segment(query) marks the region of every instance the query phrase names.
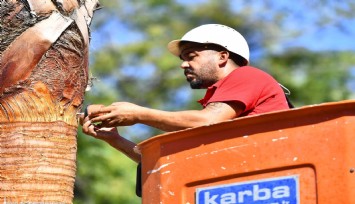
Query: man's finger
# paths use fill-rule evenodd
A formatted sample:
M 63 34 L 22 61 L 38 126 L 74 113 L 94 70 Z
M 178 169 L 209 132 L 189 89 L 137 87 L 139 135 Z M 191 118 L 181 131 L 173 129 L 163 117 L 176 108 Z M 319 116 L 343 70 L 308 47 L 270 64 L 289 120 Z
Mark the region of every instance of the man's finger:
M 94 104 L 87 106 L 86 111 L 88 115 L 91 115 L 100 114 L 101 110 L 105 108 L 105 106 L 101 104 Z
M 86 133 L 88 132 L 88 128 L 91 124 L 91 121 L 89 120 L 85 122 L 84 123 L 82 126 L 83 132 Z
M 91 118 L 91 122 L 95 123 L 96 122 L 102 122 L 111 118 L 112 118 L 113 114 L 109 114 L 111 113 L 107 114 L 97 116 L 93 116 L 95 117 Z
M 92 106 L 88 107 L 90 108 L 89 111 L 89 115 L 99 115 L 107 113 L 110 113 L 111 112 L 113 108 L 109 106 L 110 107 L 100 106 L 90 107 Z
M 82 128 L 84 133 L 92 136 L 96 136 L 97 134 L 95 128 L 95 127 L 91 122 L 89 119 L 88 121 L 87 121 L 83 124 L 83 128 Z

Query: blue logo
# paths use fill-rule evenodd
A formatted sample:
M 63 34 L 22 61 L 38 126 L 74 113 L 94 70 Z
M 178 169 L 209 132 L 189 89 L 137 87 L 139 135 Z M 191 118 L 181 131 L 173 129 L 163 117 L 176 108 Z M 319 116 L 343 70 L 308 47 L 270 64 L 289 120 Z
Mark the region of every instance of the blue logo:
M 298 174 L 293 176 L 281 177 L 259 180 L 222 185 L 215 186 L 203 188 L 197 188 L 196 193 L 196 203 L 199 204 L 299 204 L 299 178 Z

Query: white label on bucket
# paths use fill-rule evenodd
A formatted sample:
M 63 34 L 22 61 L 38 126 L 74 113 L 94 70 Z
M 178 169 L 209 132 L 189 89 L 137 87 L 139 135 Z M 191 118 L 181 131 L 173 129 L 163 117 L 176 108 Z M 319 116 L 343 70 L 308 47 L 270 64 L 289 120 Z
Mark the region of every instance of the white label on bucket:
M 199 204 L 300 204 L 299 195 L 299 178 L 298 174 L 293 176 L 279 177 L 274 178 L 235 183 L 208 187 L 204 188 L 196 188 L 196 203 Z

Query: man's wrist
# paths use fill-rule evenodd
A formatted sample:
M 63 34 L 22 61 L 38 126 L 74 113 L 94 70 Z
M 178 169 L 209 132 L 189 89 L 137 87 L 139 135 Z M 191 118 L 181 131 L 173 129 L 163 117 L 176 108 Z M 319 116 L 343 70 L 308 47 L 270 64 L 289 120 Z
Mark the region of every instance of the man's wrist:
M 107 143 L 113 146 L 116 144 L 121 142 L 122 138 L 119 134 L 120 133 L 112 133 L 112 135 L 108 136 L 106 140 Z
M 147 122 L 153 119 L 154 115 L 153 111 L 155 110 L 148 108 L 144 107 L 140 107 L 140 110 L 136 112 L 139 114 L 136 114 L 136 118 L 135 119 L 136 123 L 141 123 L 145 124 L 145 122 Z

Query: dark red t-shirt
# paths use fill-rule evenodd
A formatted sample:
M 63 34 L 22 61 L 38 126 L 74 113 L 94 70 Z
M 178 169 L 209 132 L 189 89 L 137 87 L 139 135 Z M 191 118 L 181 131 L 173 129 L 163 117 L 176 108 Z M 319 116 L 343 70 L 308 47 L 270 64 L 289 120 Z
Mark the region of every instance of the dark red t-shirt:
M 285 109 L 289 109 L 287 101 L 284 93 L 278 82 L 271 76 L 262 70 L 248 66 L 244 66 L 236 69 L 223 79 L 219 81 L 207 89 L 205 97 L 198 101 L 204 107 L 206 107 L 208 103 L 215 102 L 228 102 L 237 101 L 241 102 L 245 105 L 245 109 L 241 115 L 242 116 L 252 115 Z

